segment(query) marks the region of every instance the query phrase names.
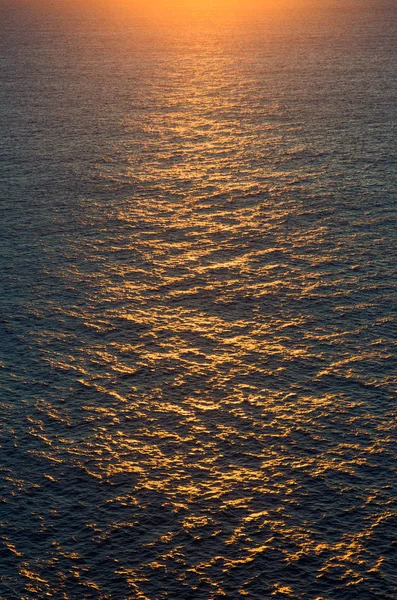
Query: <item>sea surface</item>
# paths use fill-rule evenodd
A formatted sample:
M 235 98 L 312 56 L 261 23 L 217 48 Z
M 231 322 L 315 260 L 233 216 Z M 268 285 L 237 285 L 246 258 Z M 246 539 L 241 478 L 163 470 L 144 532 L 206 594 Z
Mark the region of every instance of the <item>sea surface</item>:
M 1 129 L 0 278 L 0 600 L 285 600 L 397 600 L 396 348 L 397 4 L 391 0 L 364 0 L 291 2 L 243 13 L 202 10 L 158 16 L 124 6 L 113 10 L 95 3 L 2 2 L 0 10 Z

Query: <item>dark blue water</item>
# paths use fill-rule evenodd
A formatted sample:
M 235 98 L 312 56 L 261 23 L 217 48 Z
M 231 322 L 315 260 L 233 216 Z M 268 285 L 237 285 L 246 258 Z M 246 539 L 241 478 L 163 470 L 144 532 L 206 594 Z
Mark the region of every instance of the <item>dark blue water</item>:
M 396 225 L 397 11 L 394 1 L 359 1 L 286 5 L 237 18 L 228 13 L 161 18 L 85 5 L 2 4 L 0 13 L 1 127 L 0 367 L 1 409 L 0 600 L 44 599 L 185 600 L 291 599 L 298 600 L 393 600 L 397 599 L 396 426 Z

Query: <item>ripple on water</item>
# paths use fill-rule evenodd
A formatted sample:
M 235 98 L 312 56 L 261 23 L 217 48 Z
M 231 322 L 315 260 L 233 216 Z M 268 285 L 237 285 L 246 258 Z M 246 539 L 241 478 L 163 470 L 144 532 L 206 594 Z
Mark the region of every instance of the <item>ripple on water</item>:
M 3 220 L 1 353 L 2 385 L 1 407 L 2 489 L 0 592 L 1 598 L 128 599 L 302 598 L 316 600 L 396 598 L 395 409 L 395 255 L 392 124 L 394 116 L 391 35 L 386 9 L 366 7 L 347 30 L 340 12 L 321 12 L 292 26 L 286 13 L 280 27 L 263 23 L 215 28 L 210 22 L 170 36 L 136 29 L 132 39 L 113 23 L 71 19 L 67 37 L 51 12 L 37 26 L 23 48 L 17 34 L 28 16 L 17 25 L 9 18 L 6 76 L 9 117 L 18 141 L 27 140 L 18 158 L 8 128 L 4 153 L 11 164 Z M 73 39 L 77 48 L 69 59 L 64 50 Z

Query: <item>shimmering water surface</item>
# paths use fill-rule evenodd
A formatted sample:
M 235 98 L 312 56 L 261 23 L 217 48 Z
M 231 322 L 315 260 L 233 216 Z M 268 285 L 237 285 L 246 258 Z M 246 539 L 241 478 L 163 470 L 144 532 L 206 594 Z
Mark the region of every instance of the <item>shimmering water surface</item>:
M 229 599 L 366 600 L 397 599 L 396 436 L 396 302 L 396 3 L 383 0 L 296 4 L 240 18 L 199 14 L 173 22 L 81 5 L 46 8 L 37 3 L 10 3 L 1 6 L 1 325 L 1 504 L 0 599 L 193 600 Z

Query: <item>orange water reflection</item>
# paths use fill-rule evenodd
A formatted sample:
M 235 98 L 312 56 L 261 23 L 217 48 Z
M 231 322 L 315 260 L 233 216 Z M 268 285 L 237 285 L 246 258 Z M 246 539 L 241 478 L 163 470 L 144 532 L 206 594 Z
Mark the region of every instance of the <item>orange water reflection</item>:
M 359 585 L 365 572 L 378 572 L 383 562 L 368 553 L 370 537 L 392 516 L 387 504 L 367 520 L 356 519 L 354 525 L 340 530 L 333 525 L 333 504 L 354 493 L 357 506 L 364 507 L 387 496 L 380 489 L 362 486 L 362 475 L 392 438 L 391 420 L 376 420 L 363 399 L 366 390 L 388 385 L 389 380 L 374 381 L 364 365 L 387 359 L 378 339 L 364 350 L 355 340 L 383 321 L 380 315 L 365 323 L 338 317 L 364 308 L 350 301 L 363 279 L 355 265 L 344 268 L 347 246 L 359 264 L 363 254 L 356 228 L 350 236 L 337 237 L 333 199 L 319 193 L 326 168 L 323 146 L 327 130 L 317 137 L 318 122 L 312 122 L 313 77 L 318 59 L 318 38 L 306 49 L 304 65 L 293 45 L 295 26 L 286 18 L 285 31 L 268 25 L 265 32 L 237 27 L 232 13 L 241 15 L 241 3 L 211 3 L 214 20 L 202 19 L 210 4 L 164 3 L 151 15 L 139 5 L 139 14 L 155 24 L 140 46 L 130 42 L 130 29 L 119 26 L 127 14 L 131 20 L 138 13 L 131 2 L 103 12 L 119 24 L 100 39 L 103 63 L 96 64 L 97 47 L 86 49 L 87 73 L 96 65 L 92 96 L 99 95 L 103 68 L 110 82 L 119 82 L 119 106 L 109 101 L 111 149 L 93 166 L 91 176 L 102 192 L 81 199 L 77 234 L 68 232 L 62 248 L 68 260 L 46 267 L 68 291 L 82 290 L 83 298 L 76 306 L 56 301 L 45 309 L 60 320 L 78 325 L 62 334 L 52 328 L 31 332 L 45 366 L 71 380 L 70 387 L 56 389 L 56 401 L 36 400 L 35 415 L 26 417 L 30 434 L 39 444 L 31 454 L 49 466 L 42 485 L 63 484 L 55 466 L 70 464 L 93 491 L 89 499 L 94 508 L 84 525 L 91 544 L 106 547 L 114 536 L 125 535 L 129 544 L 113 569 L 127 581 L 132 597 L 145 599 L 152 580 L 168 575 L 188 587 L 192 595 L 203 585 L 209 598 L 230 597 L 229 582 L 238 579 L 234 597 L 250 597 L 252 582 L 275 598 L 300 598 L 300 579 L 287 580 L 285 568 L 298 569 L 315 560 L 318 582 L 339 572 L 347 586 Z M 34 593 L 58 594 L 40 574 L 40 565 L 26 561 L 19 568 Z M 54 539 L 52 565 L 63 559 L 78 560 L 79 555 Z M 184 28 L 161 30 L 167 15 L 184 21 Z M 192 28 L 185 22 L 188 13 L 201 15 Z M 74 565 L 73 577 L 84 579 L 84 566 Z M 97 580 L 83 583 L 102 597 Z M 9 541 L 9 551 L 18 556 L 22 549 Z M 349 395 L 349 385 L 359 386 L 360 394 Z M 324 536 L 324 514 L 332 522 Z M 16 494 L 27 484 L 14 480 Z M 264 583 L 263 571 L 277 565 Z M 359 437 L 358 429 L 372 432 L 372 436 Z

